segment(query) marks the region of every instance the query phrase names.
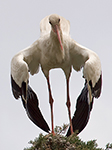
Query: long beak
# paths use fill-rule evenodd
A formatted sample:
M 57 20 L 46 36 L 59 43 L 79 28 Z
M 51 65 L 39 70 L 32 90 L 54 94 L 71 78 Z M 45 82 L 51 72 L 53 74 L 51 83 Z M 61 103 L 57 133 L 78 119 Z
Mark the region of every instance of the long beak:
M 62 50 L 63 50 L 63 47 L 60 35 L 58 26 L 56 25 L 55 24 L 55 29 L 53 31 L 57 34 L 60 45 Z

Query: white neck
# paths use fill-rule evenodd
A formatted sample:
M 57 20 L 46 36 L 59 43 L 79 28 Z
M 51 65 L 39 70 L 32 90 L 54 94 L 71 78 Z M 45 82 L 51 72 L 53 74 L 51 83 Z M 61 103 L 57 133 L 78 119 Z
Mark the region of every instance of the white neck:
M 56 56 L 58 60 L 59 58 L 59 61 L 62 61 L 63 60 L 65 55 L 63 41 L 62 34 L 61 32 L 60 37 L 62 42 L 63 48 L 63 50 L 62 50 L 57 36 L 54 32 L 54 31 L 51 30 L 50 35 L 50 41 L 52 46 L 51 51 L 52 49 L 52 54 L 53 52 Z

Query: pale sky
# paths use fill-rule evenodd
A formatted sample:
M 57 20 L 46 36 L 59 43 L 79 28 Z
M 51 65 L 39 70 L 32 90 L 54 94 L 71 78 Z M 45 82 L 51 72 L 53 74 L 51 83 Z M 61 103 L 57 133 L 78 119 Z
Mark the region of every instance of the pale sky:
M 55 13 L 64 17 L 70 21 L 71 28 L 70 33 L 72 38 L 79 43 L 84 46 L 96 52 L 99 56 L 102 64 L 103 84 L 102 92 L 101 97 L 97 100 L 96 98 L 94 101 L 93 109 L 91 113 L 89 122 L 85 129 L 79 134 L 80 138 L 85 141 L 97 139 L 98 147 L 104 147 L 108 142 L 112 142 L 112 94 L 112 66 L 111 68 L 112 60 L 112 4 L 112 0 L 68 0 L 55 0 L 57 1 L 49 0 L 20 0 L 1 0 L 0 9 L 0 67 L 1 75 L 0 82 L 1 84 L 0 89 L 1 93 L 0 106 L 0 150 L 22 150 L 26 147 L 31 146 L 27 143 L 37 137 L 41 133 L 46 134 L 42 130 L 35 126 L 28 118 L 20 100 L 15 100 L 13 96 L 11 91 L 10 76 L 10 63 L 12 58 L 16 53 L 30 45 L 39 38 L 40 31 L 39 26 L 41 19 L 46 16 Z M 66 102 L 66 90 L 65 77 L 63 72 L 59 68 L 54 70 L 50 71 L 50 77 L 53 96 L 55 101 L 54 104 L 54 121 L 55 125 L 61 125 L 64 123 L 69 123 L 67 109 L 65 104 Z M 48 100 L 48 93 L 46 80 L 40 68 L 39 74 L 30 77 L 30 84 L 36 93 L 39 99 L 39 105 L 44 116 L 51 129 L 50 114 L 50 108 Z M 83 88 L 84 80 L 82 77 L 82 72 L 77 72 L 73 70 L 70 81 L 70 94 L 72 106 L 72 116 L 74 113 L 76 100 L 82 89 Z

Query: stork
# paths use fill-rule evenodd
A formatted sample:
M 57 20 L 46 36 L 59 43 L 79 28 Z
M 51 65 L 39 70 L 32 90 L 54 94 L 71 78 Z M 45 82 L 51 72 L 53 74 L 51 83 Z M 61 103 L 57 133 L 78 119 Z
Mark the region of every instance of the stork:
M 18 53 L 12 58 L 11 65 L 11 82 L 13 95 L 17 99 L 21 97 L 23 105 L 26 110 L 28 116 L 33 122 L 35 124 L 43 130 L 49 133 L 50 129 L 41 112 L 39 107 L 38 100 L 37 96 L 30 86 L 29 83 L 29 71 L 31 75 L 38 73 L 40 65 L 47 82 L 49 94 L 49 99 L 51 114 L 51 119 L 52 133 L 54 136 L 54 125 L 53 104 L 54 100 L 52 95 L 49 78 L 49 70 L 56 68 L 60 68 L 64 71 L 66 79 L 66 87 L 67 99 L 66 103 L 68 111 L 70 126 L 66 135 L 68 136 L 72 134 L 77 130 L 79 134 L 84 128 L 88 122 L 93 103 L 93 99 L 99 97 L 101 92 L 102 80 L 102 75 L 100 59 L 96 53 L 92 51 L 87 48 L 82 46 L 73 40 L 70 36 L 70 25 L 69 21 L 58 15 L 54 14 L 48 16 L 41 20 L 40 25 L 40 38 L 36 41 L 30 46 L 24 49 Z M 85 80 L 84 88 L 81 93 L 77 99 L 76 110 L 72 119 L 71 118 L 71 103 L 69 93 L 69 81 L 72 69 L 72 68 L 76 71 L 80 71 L 83 67 L 83 76 Z

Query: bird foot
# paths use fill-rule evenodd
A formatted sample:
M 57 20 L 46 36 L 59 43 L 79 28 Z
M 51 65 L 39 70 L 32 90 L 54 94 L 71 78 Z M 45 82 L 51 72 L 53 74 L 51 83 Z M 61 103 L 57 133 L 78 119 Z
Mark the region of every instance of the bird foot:
M 50 133 L 54 136 L 55 136 L 55 132 L 53 131 Z

